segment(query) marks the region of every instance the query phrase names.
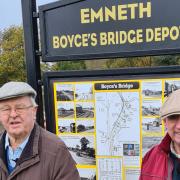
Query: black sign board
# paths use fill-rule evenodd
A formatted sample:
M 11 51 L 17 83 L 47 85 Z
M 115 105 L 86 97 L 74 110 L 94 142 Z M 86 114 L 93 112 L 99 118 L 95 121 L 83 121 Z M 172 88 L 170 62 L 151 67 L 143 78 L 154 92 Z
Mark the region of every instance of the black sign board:
M 116 57 L 139 56 L 147 55 L 168 54 L 178 53 L 180 49 L 180 15 L 179 10 L 180 4 L 180 0 L 135 0 L 137 1 L 125 0 L 120 1 L 114 0 L 64 0 L 44 5 L 39 7 L 40 17 L 40 26 L 43 61 L 47 61 L 85 59 Z

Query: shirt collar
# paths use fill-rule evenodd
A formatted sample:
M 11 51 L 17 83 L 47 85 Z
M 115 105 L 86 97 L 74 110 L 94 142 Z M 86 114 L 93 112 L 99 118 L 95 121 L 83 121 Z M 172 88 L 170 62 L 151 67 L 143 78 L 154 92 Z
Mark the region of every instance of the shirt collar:
M 27 143 L 29 139 L 29 136 L 25 137 L 27 138 L 16 148 L 21 148 L 19 149 L 23 150 Z M 5 140 L 5 149 L 10 146 L 8 133 L 6 133 Z
M 170 149 L 172 154 L 173 154 L 178 158 L 180 158 L 180 154 L 178 154 L 175 152 L 173 142 L 171 140 Z

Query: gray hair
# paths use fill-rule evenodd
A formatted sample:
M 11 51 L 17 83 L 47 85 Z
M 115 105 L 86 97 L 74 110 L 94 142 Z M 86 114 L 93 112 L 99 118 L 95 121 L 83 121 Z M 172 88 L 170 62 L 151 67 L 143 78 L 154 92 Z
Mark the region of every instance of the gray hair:
M 37 107 L 38 106 L 36 102 L 34 97 L 33 96 L 29 96 L 32 103 L 33 107 Z

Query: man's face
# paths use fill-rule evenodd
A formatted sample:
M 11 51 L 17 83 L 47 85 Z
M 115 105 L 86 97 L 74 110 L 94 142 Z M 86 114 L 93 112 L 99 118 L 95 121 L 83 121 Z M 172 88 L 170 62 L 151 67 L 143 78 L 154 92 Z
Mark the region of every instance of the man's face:
M 166 118 L 165 118 L 164 122 L 167 129 L 167 131 L 171 138 L 174 143 L 174 145 L 179 147 L 180 149 L 180 115 L 172 115 L 170 116 Z
M 36 115 L 37 107 L 33 107 L 31 100 L 29 96 L 22 96 L 24 97 L 19 97 L 7 100 L 1 101 L 0 102 L 0 121 L 10 136 L 14 137 L 15 138 L 25 138 L 31 131 L 34 125 Z

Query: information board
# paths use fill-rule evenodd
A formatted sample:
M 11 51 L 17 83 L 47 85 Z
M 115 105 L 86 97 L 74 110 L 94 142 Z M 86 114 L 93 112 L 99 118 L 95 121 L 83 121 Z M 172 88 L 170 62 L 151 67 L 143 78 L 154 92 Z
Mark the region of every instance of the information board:
M 158 75 L 158 77 L 152 76 L 143 77 L 139 76 L 121 79 L 121 76 L 117 77 L 103 77 L 92 78 L 87 76 L 76 78 L 57 78 L 51 81 L 52 96 L 54 119 L 50 119 L 55 126 L 55 133 L 64 141 L 77 164 L 81 179 L 90 179 L 105 180 L 109 179 L 120 180 L 138 180 L 140 171 L 141 161 L 146 152 L 154 145 L 159 143 L 165 134 L 165 127 L 159 116 L 159 110 L 166 97 L 172 92 L 180 88 L 180 77 L 172 75 L 168 77 Z

